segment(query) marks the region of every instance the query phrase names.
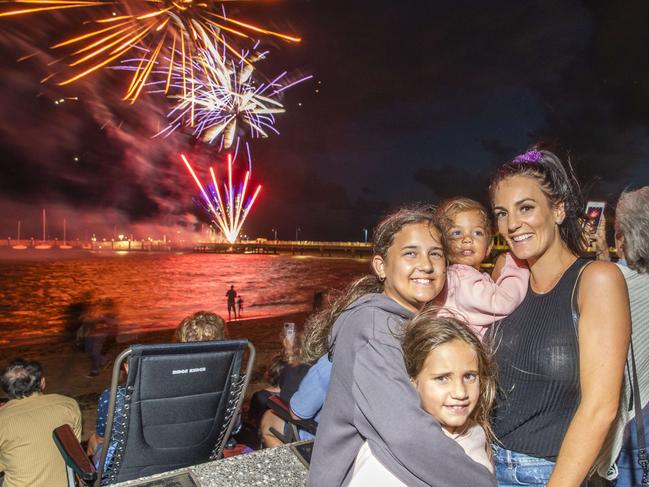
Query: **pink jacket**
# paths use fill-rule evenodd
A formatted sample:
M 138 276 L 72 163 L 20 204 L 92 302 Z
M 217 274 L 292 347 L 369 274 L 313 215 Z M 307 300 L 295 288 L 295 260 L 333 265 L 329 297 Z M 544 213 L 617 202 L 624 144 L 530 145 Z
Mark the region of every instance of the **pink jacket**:
M 447 296 L 443 305 L 445 309 L 459 313 L 459 317 L 467 321 L 472 330 L 482 337 L 490 325 L 507 316 L 521 303 L 527 293 L 529 278 L 529 270 L 515 261 L 511 254 L 507 253 L 505 263 L 500 276 L 495 283 L 487 273 L 482 273 L 472 267 L 461 264 L 455 264 L 448 267 L 447 272 Z

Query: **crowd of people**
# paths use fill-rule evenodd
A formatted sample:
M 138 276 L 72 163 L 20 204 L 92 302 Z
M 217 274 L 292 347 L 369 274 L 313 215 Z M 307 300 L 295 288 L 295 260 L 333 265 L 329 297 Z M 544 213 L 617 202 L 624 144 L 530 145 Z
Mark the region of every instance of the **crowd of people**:
M 41 363 L 20 358 L 12 361 L 3 371 L 2 386 L 10 400 L 0 408 L 0 472 L 4 472 L 4 481 L 0 477 L 0 487 L 33 486 L 68 486 L 66 471 L 62 456 L 52 438 L 52 430 L 64 424 L 69 424 L 80 441 L 81 437 L 81 414 L 78 404 L 74 399 L 57 394 L 44 394 L 46 383 Z M 117 438 L 121 438 L 123 423 L 114 422 L 110 441 L 105 441 L 109 406 L 110 386 L 100 394 L 97 407 L 96 426 L 88 439 L 86 453 L 98 469 L 103 449 L 107 449 L 103 470 L 104 478 L 108 478 L 117 444 Z M 226 320 L 214 313 L 199 311 L 182 319 L 174 334 L 175 341 L 181 343 L 227 339 Z M 117 386 L 114 415 L 118 416 L 122 413 L 126 391 L 124 385 Z M 128 373 L 128 361 L 122 364 L 122 380 Z
M 436 207 L 421 205 L 400 208 L 383 219 L 374 230 L 371 270 L 309 316 L 299 337 L 292 326 L 285 326 L 282 354 L 274 357 L 266 376 L 270 387 L 253 395 L 250 411 L 265 447 L 281 443 L 272 431 L 285 431 L 288 425 L 267 407 L 268 398 L 277 394 L 288 406 L 293 419 L 316 421 L 318 433 L 300 431 L 300 439 L 315 439 L 308 482 L 311 487 L 360 486 L 521 486 L 579 487 L 587 482 L 627 487 L 647 484 L 649 460 L 644 449 L 644 431 L 649 431 L 649 221 L 649 185 L 620 195 L 614 219 L 615 263 L 611 262 L 603 218 L 596 229 L 587 228 L 580 189 L 570 164 L 548 151 L 534 148 L 499 167 L 489 187 L 490 210 L 466 197 L 451 198 Z M 43 394 L 45 383 L 40 367 L 35 362 L 17 361 L 4 370 L 2 386 L 11 399 L 0 411 L 0 469 L 6 472 L 5 486 L 35 485 L 54 474 L 33 468 L 26 474 L 18 440 L 21 421 L 40 432 L 67 421 L 79 436 L 80 415 L 75 403 L 55 394 Z M 225 339 L 223 319 L 209 313 L 198 313 L 180 323 L 178 341 Z M 88 445 L 88 454 L 97 459 L 104 446 L 106 391 L 98 407 L 97 430 Z M 491 254 L 493 226 L 506 241 L 510 250 L 499 256 L 490 275 L 480 267 Z M 233 311 L 236 294 L 231 286 L 228 296 L 228 312 Z M 584 257 L 588 244 L 596 247 L 596 259 Z M 41 456 L 62 466 L 50 449 Z M 48 419 L 38 412 L 50 407 Z
M 628 486 L 647 483 L 647 459 L 638 441 L 637 421 L 647 422 L 634 411 L 647 412 L 649 377 L 649 187 L 623 193 L 617 203 L 615 222 L 616 264 L 611 264 L 602 221 L 593 234 L 585 224 L 585 206 L 572 168 L 549 151 L 532 149 L 500 167 L 489 186 L 491 212 L 468 198 L 453 198 L 436 207 L 403 208 L 385 218 L 375 229 L 372 273 L 351 284 L 332 304 L 306 322 L 302 362 L 313 365 L 290 402 L 293 417 L 319 421 L 309 477 L 309 486 L 362 485 L 490 485 L 579 486 L 584 484 Z M 500 256 L 491 275 L 481 272 L 480 265 L 491 252 L 491 213 L 510 250 Z M 597 259 L 583 257 L 590 239 L 596 243 Z M 638 398 L 632 397 L 633 362 L 638 376 Z M 302 390 L 314 399 L 304 410 Z M 457 332 L 471 330 L 473 342 Z M 629 343 L 636 353 L 631 361 Z

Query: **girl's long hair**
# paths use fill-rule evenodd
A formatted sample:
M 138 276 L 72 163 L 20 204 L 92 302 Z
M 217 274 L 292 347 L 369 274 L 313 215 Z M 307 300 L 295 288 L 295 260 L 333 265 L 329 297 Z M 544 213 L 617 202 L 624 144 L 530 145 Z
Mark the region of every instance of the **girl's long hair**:
M 312 364 L 329 351 L 329 341 L 331 329 L 334 323 L 341 314 L 345 310 L 355 301 L 362 296 L 371 293 L 383 293 L 385 284 L 373 272 L 358 279 L 345 288 L 342 292 L 331 304 L 307 319 L 304 330 L 302 352 L 302 362 Z M 376 227 L 373 237 L 373 254 L 386 258 L 388 250 L 392 243 L 395 235 L 406 225 L 423 223 L 427 224 L 443 238 L 435 217 L 435 207 L 428 205 L 416 205 L 409 207 L 404 207 L 386 216 Z
M 496 378 L 491 356 L 478 337 L 471 330 L 465 322 L 453 317 L 438 315 L 439 308 L 430 305 L 417 314 L 405 325 L 401 341 L 405 365 L 409 377 L 414 380 L 422 370 L 426 359 L 431 351 L 444 344 L 456 340 L 461 340 L 470 346 L 476 353 L 478 361 L 479 387 L 479 399 L 474 409 L 469 417 L 483 428 L 487 437 L 487 454 L 491 454 L 490 445 L 494 438 L 489 419 L 496 395 Z

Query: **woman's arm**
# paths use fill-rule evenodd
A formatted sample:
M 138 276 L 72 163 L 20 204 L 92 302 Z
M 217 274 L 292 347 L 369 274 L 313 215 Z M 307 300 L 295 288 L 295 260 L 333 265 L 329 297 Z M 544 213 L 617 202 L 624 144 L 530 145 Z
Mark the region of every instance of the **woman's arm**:
M 610 257 L 608 244 L 606 238 L 606 218 L 602 213 L 597 229 L 593 234 L 589 234 L 588 238 L 594 245 L 597 260 L 610 261 Z
M 87 446 L 86 453 L 89 457 L 94 455 L 98 445 L 104 443 L 104 437 L 98 436 L 96 432 L 93 432 L 89 438 Z
M 578 298 L 580 314 L 578 326 L 581 401 L 565 435 L 554 470 L 548 484 L 549 487 L 578 487 L 587 475 L 597 456 L 608 432 L 617 414 L 630 333 L 630 316 L 628 294 L 623 276 L 615 265 L 605 262 L 594 262 L 585 269 L 582 275 Z
M 104 442 L 104 438 L 106 427 L 108 412 L 108 402 L 110 395 L 110 389 L 108 388 L 103 391 L 98 401 L 95 431 L 92 434 L 89 439 L 87 449 L 87 454 L 91 457 L 95 452 L 98 445 Z

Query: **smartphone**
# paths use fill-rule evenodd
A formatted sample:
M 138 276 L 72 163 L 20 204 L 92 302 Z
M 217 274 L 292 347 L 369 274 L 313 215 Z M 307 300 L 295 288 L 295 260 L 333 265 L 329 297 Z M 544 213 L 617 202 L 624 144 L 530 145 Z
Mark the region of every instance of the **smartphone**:
M 288 340 L 292 342 L 294 340 L 295 336 L 295 323 L 291 322 L 284 322 L 283 334 Z
M 605 202 L 595 201 L 588 201 L 586 208 L 586 221 L 587 229 L 592 233 L 596 232 L 605 207 Z

